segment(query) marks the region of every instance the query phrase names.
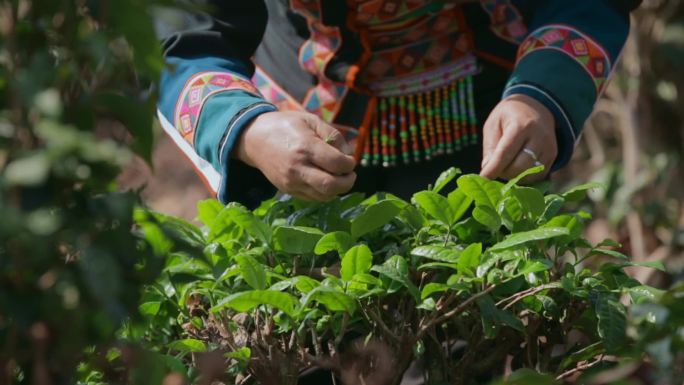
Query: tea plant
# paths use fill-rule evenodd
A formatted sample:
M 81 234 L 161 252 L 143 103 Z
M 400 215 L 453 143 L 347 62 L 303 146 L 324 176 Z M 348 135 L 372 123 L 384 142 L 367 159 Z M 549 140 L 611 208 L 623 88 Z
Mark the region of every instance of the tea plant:
M 235 202 L 224 207 L 211 199 L 198 205 L 201 227 L 141 210 L 138 214 L 140 229 L 157 253 L 169 254 L 161 280 L 146 289 L 141 310 L 150 320 L 147 339 L 161 342 L 178 357 L 192 358 L 195 365 L 215 365 L 202 373 L 204 380 L 244 382 L 251 378 L 262 384 L 296 384 L 300 370 L 314 366 L 331 369 L 344 384 L 398 384 L 405 369 L 413 363 L 431 383 L 461 384 L 486 382 L 508 371 L 529 367 L 562 380 L 584 368 L 604 365 L 604 358 L 626 351 L 629 344 L 626 333 L 626 309 L 620 297 L 655 298 L 655 292 L 626 275 L 622 268 L 633 264 L 608 240 L 593 246 L 580 236 L 589 216 L 586 212 L 561 213 L 564 205 L 581 200 L 593 184 L 579 186 L 562 194 L 544 194 L 544 189 L 517 185 L 523 177 L 543 170 L 536 167 L 505 184 L 475 175 L 461 175 L 450 192 L 459 171 L 451 169 L 442 174 L 433 187 L 415 194 L 410 203 L 383 192 L 367 198 L 355 193 L 327 203 L 306 203 L 287 197 L 268 201 L 252 212 Z M 583 268 L 583 262 L 597 257 L 610 259 L 596 272 Z

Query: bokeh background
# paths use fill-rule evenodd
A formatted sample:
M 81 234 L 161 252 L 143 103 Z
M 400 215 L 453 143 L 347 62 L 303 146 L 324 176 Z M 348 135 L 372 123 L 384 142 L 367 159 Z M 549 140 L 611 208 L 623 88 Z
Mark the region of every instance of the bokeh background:
M 595 243 L 607 238 L 617 239 L 623 244 L 624 252 L 639 261 L 663 261 L 672 274 L 668 276 L 657 274 L 652 269 L 634 270 L 633 274 L 643 281 L 661 287 L 667 287 L 675 281 L 684 280 L 684 0 L 644 0 L 642 7 L 634 14 L 632 33 L 611 84 L 597 105 L 593 116 L 585 128 L 571 164 L 553 176 L 553 181 L 560 187 L 592 181 L 603 183 L 607 188 L 592 192 L 585 208 L 595 219 L 587 230 L 587 238 Z M 143 197 L 151 207 L 162 212 L 191 219 L 195 217 L 197 200 L 209 197 L 205 188 L 173 143 L 158 130 L 158 139 L 153 158 L 153 170 L 140 159 L 129 166 L 120 179 L 125 188 L 142 189 Z

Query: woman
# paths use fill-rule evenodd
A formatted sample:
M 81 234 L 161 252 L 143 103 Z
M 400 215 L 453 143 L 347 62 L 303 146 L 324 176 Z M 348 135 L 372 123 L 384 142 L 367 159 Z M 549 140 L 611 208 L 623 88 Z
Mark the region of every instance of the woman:
M 629 31 L 629 12 L 640 3 L 636 0 L 472 0 L 254 0 L 246 1 L 210 1 L 206 13 L 161 16 L 168 68 L 163 77 L 159 115 L 164 127 L 194 163 L 201 175 L 222 202 L 239 201 L 252 207 L 279 190 L 308 200 L 327 200 L 352 189 L 366 191 L 385 190 L 405 197 L 428 184 L 450 165 L 491 178 L 509 178 L 530 167 L 543 164 L 549 172 L 567 164 L 582 127 L 607 82 Z

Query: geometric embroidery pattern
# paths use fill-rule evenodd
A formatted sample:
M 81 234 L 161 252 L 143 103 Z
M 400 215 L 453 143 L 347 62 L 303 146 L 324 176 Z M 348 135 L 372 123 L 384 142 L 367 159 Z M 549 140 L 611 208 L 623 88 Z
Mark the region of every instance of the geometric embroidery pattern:
M 511 4 L 510 0 L 479 0 L 483 8 L 490 16 L 491 29 L 496 36 L 515 44 L 519 44 L 525 39 L 527 32 L 527 28 L 524 23 L 521 15 L 517 8 Z
M 272 104 L 280 111 L 300 111 L 304 108 L 288 93 L 265 73 L 261 68 L 256 66 L 252 81 L 263 97 Z
M 543 49 L 551 49 L 563 52 L 572 58 L 581 65 L 590 76 L 596 88 L 597 95 L 601 94 L 606 84 L 611 71 L 612 64 L 609 56 L 603 48 L 596 42 L 581 32 L 571 27 L 564 25 L 548 25 L 538 29 L 531 33 L 525 41 L 520 45 L 518 53 L 518 61 L 528 54 Z
M 238 89 L 243 90 L 256 95 L 260 95 L 258 91 L 248 79 L 231 73 L 223 72 L 200 72 L 189 78 L 179 96 L 174 113 L 174 124 L 176 128 L 187 142 L 194 146 L 194 135 L 201 111 L 205 101 L 211 96 L 221 92 Z

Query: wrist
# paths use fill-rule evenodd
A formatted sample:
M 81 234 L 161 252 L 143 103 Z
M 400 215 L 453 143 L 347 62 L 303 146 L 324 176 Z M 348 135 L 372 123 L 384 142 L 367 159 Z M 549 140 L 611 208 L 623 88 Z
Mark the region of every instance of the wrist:
M 237 159 L 246 164 L 253 167 L 257 167 L 256 162 L 257 157 L 254 156 L 254 151 L 252 151 L 255 143 L 259 144 L 258 135 L 259 137 L 260 126 L 264 116 L 271 114 L 276 112 L 265 112 L 260 114 L 253 119 L 242 129 L 231 153 L 231 158 Z

